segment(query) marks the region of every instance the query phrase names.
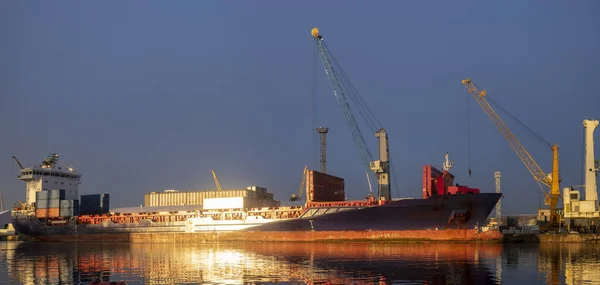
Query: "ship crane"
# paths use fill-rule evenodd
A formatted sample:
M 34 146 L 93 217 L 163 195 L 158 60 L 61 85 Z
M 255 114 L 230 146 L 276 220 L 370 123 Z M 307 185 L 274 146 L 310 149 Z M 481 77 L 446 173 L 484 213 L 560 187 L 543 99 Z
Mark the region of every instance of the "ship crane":
M 291 198 L 290 196 L 290 201 L 297 201 L 302 199 L 302 194 L 305 187 L 306 178 L 308 170 L 308 168 L 309 167 L 305 166 L 303 171 L 303 175 L 301 181 L 301 183 L 299 187 L 298 194 L 292 194 Z
M 560 184 L 558 162 L 558 145 L 554 144 L 550 147 L 553 153 L 553 165 L 551 174 L 546 174 L 516 137 L 491 106 L 486 99 L 487 95 L 486 91 L 478 89 L 468 77 L 462 83 L 494 124 L 502 135 L 507 141 L 513 150 L 524 164 L 536 181 L 550 188 L 550 193 L 544 192 L 545 198 L 545 204 L 550 206 L 550 220 L 545 230 L 552 228 L 558 227 L 560 221 L 560 217 L 557 213 L 557 207 L 560 196 L 559 183 Z
M 371 172 L 376 176 L 378 183 L 378 195 L 379 199 L 391 200 L 390 185 L 390 167 L 388 141 L 388 137 L 386 132 L 380 125 L 378 121 L 373 114 L 368 108 L 356 90 L 345 76 L 329 50 L 317 28 L 313 28 L 311 32 L 320 59 L 333 90 L 334 95 L 341 110 L 352 135 L 355 145 L 358 149 L 361 158 L 367 173 Z M 374 134 L 379 140 L 379 160 L 374 160 L 368 147 L 348 102 L 348 97 L 357 103 L 359 112 L 366 116 L 370 114 L 370 124 L 379 126 L 378 130 Z
M 18 159 L 17 160 L 16 156 L 12 156 L 12 157 L 15 161 L 21 170 L 24 169 L 23 165 L 22 165 Z

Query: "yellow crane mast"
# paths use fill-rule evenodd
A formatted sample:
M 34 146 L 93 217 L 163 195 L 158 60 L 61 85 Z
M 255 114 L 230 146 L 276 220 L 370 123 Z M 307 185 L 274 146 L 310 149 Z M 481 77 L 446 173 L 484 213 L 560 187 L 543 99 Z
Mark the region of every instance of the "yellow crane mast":
M 557 207 L 560 196 L 558 158 L 558 145 L 554 143 L 551 147 L 553 154 L 553 160 L 552 173 L 548 176 L 536 162 L 516 137 L 491 106 L 486 99 L 487 94 L 485 90 L 481 90 L 476 87 L 468 77 L 462 83 L 484 111 L 507 141 L 513 150 L 522 161 L 536 181 L 550 187 L 550 193 L 544 192 L 545 198 L 545 204 L 550 206 L 550 220 L 546 230 L 552 227 L 557 227 L 560 222 L 560 217 L 557 213 Z
M 222 189 L 218 179 L 214 170 L 211 170 L 216 186 L 218 191 L 221 191 Z

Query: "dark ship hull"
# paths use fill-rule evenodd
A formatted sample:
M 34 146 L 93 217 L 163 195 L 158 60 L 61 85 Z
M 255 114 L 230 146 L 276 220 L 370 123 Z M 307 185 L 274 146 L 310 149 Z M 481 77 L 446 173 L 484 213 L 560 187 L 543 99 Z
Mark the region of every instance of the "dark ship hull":
M 313 203 L 304 209 L 299 218 L 275 219 L 269 222 L 250 224 L 246 221 L 238 221 L 243 225 L 237 230 L 231 230 L 237 223 L 216 221 L 210 226 L 191 231 L 185 221 L 175 222 L 153 222 L 146 220 L 135 223 L 114 223 L 108 214 L 99 224 L 81 224 L 76 216 L 63 221 L 59 224 L 47 219 L 39 219 L 32 216 L 14 216 L 13 225 L 17 233 L 49 241 L 59 241 L 116 240 L 131 241 L 131 235 L 163 234 L 180 233 L 184 235 L 197 234 L 220 234 L 219 240 L 254 240 L 259 238 L 268 239 L 264 234 L 268 233 L 272 239 L 293 240 L 317 239 L 320 233 L 326 234 L 332 240 L 339 234 L 339 238 L 364 236 L 366 232 L 370 236 L 379 232 L 387 233 L 386 237 L 402 236 L 402 232 L 421 231 L 430 231 L 433 236 L 438 235 L 437 231 L 471 231 L 479 226 L 483 226 L 488 216 L 502 195 L 495 193 L 479 193 L 477 194 L 462 194 L 438 196 L 425 199 L 406 199 L 393 201 L 380 205 L 364 205 L 358 200 L 354 206 L 352 201 L 333 203 Z M 423 232 L 417 236 L 423 237 Z
M 424 230 L 431 229 L 472 229 L 478 226 L 483 226 L 488 216 L 500 198 L 502 194 L 490 193 L 483 193 L 479 194 L 449 195 L 424 199 L 404 199 L 381 205 L 359 209 L 327 213 L 338 207 L 315 207 L 308 210 L 301 218 L 274 222 L 246 229 L 245 231 L 363 231 L 367 230 L 378 231 Z

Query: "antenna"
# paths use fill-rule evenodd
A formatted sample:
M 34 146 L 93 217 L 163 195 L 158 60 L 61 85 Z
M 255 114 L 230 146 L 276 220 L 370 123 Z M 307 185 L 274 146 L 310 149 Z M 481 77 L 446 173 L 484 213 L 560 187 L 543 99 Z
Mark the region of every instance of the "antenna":
M 449 171 L 453 166 L 454 165 L 454 161 L 449 161 L 449 156 L 447 152 L 445 155 L 445 159 L 443 163 L 442 169 L 445 171 Z

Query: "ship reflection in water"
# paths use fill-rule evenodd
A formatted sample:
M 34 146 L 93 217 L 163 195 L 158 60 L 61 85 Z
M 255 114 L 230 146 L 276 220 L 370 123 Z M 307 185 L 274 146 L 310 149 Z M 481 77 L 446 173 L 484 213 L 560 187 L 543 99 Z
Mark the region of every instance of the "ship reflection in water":
M 599 249 L 587 246 L 524 246 L 437 244 L 402 244 L 394 245 L 372 244 L 310 244 L 306 243 L 284 244 L 201 245 L 145 244 L 79 244 L 57 243 L 5 243 L 0 243 L 0 275 L 8 277 L 0 279 L 0 284 L 89 284 L 100 281 L 124 281 L 128 284 L 253 284 L 262 283 L 309 284 L 400 284 L 404 283 L 437 284 L 581 284 L 600 279 L 600 262 L 597 258 Z

